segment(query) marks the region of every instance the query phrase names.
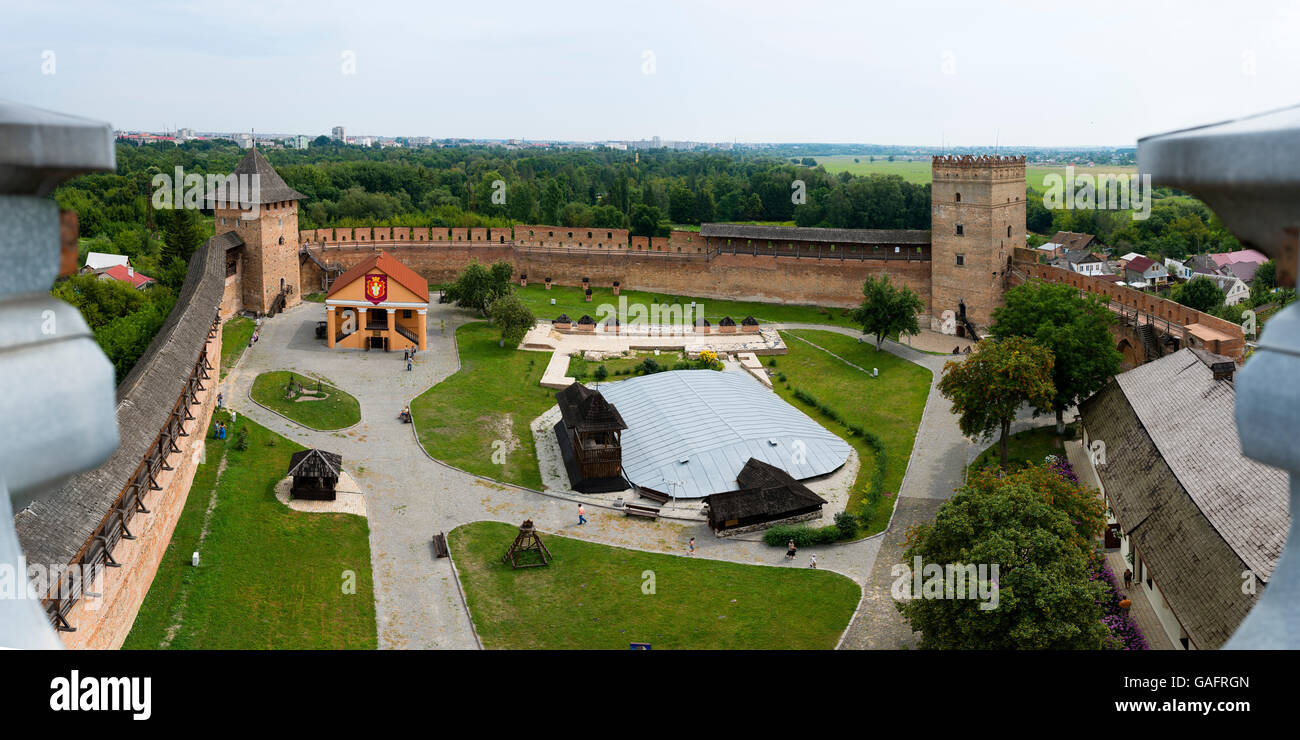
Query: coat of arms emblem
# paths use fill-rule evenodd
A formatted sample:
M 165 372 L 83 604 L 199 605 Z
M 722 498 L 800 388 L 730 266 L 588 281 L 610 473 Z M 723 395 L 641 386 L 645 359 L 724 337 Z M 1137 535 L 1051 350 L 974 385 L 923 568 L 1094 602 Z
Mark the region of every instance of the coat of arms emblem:
M 368 274 L 364 281 L 366 299 L 376 305 L 386 300 L 387 296 L 387 275 L 383 274 Z

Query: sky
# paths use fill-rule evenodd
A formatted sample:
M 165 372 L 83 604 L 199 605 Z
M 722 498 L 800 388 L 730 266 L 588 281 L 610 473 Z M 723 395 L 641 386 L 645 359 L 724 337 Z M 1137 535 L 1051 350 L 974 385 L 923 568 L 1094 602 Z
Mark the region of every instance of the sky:
M 690 2 L 514 2 L 507 0 L 399 2 L 93 2 L 2 0 L 7 24 L 0 38 L 0 99 L 108 121 L 117 129 L 324 134 L 339 124 L 351 135 L 413 136 L 596 141 L 659 137 L 669 141 L 822 142 L 933 146 L 1132 146 L 1143 136 L 1300 103 L 1300 1 L 940 2 L 697 0 Z

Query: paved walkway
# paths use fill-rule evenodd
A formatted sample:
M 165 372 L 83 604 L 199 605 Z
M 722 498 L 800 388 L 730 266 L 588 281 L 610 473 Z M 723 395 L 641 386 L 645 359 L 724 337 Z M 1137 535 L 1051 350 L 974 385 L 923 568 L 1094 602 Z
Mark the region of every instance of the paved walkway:
M 687 539 L 697 537 L 697 557 L 780 567 L 807 567 L 808 548 L 793 565 L 784 560 L 784 551 L 751 539 L 715 538 L 704 523 L 632 520 L 615 510 L 588 503 L 589 525 L 578 527 L 575 501 L 487 481 L 430 460 L 415 441 L 411 426 L 397 422 L 396 413 L 414 397 L 457 370 L 454 330 L 474 317 L 446 304 L 430 304 L 428 350 L 418 354 L 413 371 L 407 372 L 400 353 L 330 350 L 314 337 L 314 327 L 322 312 L 321 304 L 305 303 L 263 323 L 258 343 L 249 348 L 221 385 L 230 408 L 299 443 L 337 451 L 367 497 L 379 643 L 382 648 L 475 648 L 476 642 L 449 561 L 434 558 L 430 537 L 465 523 L 487 519 L 516 523 L 531 517 L 541 530 L 605 544 L 684 555 Z M 339 432 L 312 432 L 252 402 L 247 395 L 254 377 L 269 370 L 289 370 L 319 375 L 358 398 L 362 417 L 358 425 Z M 843 573 L 862 585 L 868 581 L 882 536 L 853 543 L 816 549 L 819 567 Z M 939 367 L 949 358 L 928 355 L 888 342 L 890 351 L 912 361 Z M 903 484 L 905 494 L 919 467 L 914 464 Z M 928 454 L 917 459 L 945 464 L 951 461 Z M 924 437 L 945 434 L 922 423 Z M 942 426 L 942 416 L 929 424 Z M 445 320 L 445 334 L 436 328 Z

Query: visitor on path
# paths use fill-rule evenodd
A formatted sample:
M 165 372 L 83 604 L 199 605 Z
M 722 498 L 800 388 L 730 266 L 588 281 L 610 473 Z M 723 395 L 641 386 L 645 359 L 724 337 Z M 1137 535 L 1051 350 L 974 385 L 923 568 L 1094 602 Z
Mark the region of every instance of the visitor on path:
M 1133 577 L 1134 575 L 1132 569 L 1126 569 L 1123 575 L 1125 589 L 1131 588 Z
M 797 548 L 792 538 L 788 543 L 786 557 L 789 560 L 793 560 L 796 556 L 797 552 Z
M 587 520 L 585 516 L 585 508 L 581 503 L 578 505 L 579 525 L 583 525 L 587 523 Z
M 217 394 L 216 405 L 218 409 L 224 408 L 223 401 L 223 396 L 222 392 Z
M 409 408 L 409 406 L 405 406 L 399 413 L 399 420 L 405 423 L 411 423 L 411 418 Z
M 1126 596 L 1121 600 L 1118 605 L 1121 611 L 1121 613 L 1127 615 L 1132 605 L 1132 601 Z
M 695 538 L 693 537 L 689 539 L 688 548 L 688 555 L 694 556 L 695 552 Z
M 815 553 L 810 556 L 810 562 L 809 567 L 813 569 L 818 569 L 817 560 L 817 556 Z
M 413 367 L 411 359 L 408 357 L 406 361 L 406 369 L 408 372 L 411 371 Z

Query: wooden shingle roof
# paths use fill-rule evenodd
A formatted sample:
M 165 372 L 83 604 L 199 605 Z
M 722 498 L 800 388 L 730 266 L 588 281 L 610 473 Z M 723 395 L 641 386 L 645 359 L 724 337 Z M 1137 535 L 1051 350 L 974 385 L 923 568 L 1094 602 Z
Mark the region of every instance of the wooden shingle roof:
M 565 426 L 584 432 L 620 431 L 628 428 L 615 406 L 604 399 L 600 393 L 576 382 L 555 394 Z
M 705 223 L 700 226 L 700 236 L 705 237 L 728 238 L 775 242 L 808 241 L 842 245 L 854 244 L 869 245 L 911 245 L 922 246 L 931 244 L 930 230 L 843 229 L 827 228 L 769 226 L 716 223 Z
M 289 467 L 288 474 L 292 476 L 327 477 L 338 478 L 341 470 L 341 455 L 313 448 L 297 452 L 292 455 Z
M 741 520 L 759 516 L 769 520 L 779 518 L 788 513 L 826 504 L 825 500 L 780 468 L 751 457 L 736 477 L 739 490 L 713 494 L 707 497 L 712 519 L 720 521 Z

